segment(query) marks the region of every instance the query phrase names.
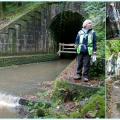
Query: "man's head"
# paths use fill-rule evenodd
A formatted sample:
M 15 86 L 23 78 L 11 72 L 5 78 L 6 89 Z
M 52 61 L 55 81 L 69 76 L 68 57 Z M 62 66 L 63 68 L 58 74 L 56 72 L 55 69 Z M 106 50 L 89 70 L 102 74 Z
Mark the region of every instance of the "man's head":
M 111 4 L 110 2 L 110 6 L 115 7 L 115 4 L 112 2 Z
M 91 20 L 87 19 L 83 22 L 83 28 L 88 29 L 92 29 L 93 24 Z

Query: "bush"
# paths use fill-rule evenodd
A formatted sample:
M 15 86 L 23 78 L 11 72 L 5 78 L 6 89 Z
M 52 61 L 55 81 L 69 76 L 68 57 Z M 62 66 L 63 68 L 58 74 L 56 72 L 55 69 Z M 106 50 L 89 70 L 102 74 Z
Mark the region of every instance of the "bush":
M 88 112 L 93 111 L 91 112 L 95 113 L 95 117 L 104 118 L 105 116 L 105 100 L 104 96 L 102 96 L 95 94 L 97 95 L 94 95 L 90 98 L 88 103 L 81 109 L 81 116 L 82 118 L 85 117 Z
M 46 102 L 40 101 L 39 101 L 35 103 L 29 102 L 28 107 L 29 110 L 33 117 L 34 116 L 36 118 L 43 117 L 47 116 L 45 115 L 49 113 L 49 109 L 51 106 L 51 104 Z
M 64 80 L 56 80 L 55 83 L 55 85 L 53 89 L 52 100 L 55 102 L 61 103 L 69 101 L 79 100 L 78 101 L 86 97 L 90 97 L 91 95 L 95 94 L 98 89 L 99 91 L 99 88 L 90 87 L 74 84 L 72 84 Z
M 70 115 L 70 118 L 80 118 L 80 112 L 76 111 L 74 113 L 73 111 Z
M 99 77 L 100 79 L 102 75 L 103 79 L 102 77 L 103 81 L 105 77 L 105 59 L 97 58 L 97 61 L 93 64 L 91 65 L 90 70 L 90 77 L 93 78 L 94 78 L 94 77 L 98 79 Z

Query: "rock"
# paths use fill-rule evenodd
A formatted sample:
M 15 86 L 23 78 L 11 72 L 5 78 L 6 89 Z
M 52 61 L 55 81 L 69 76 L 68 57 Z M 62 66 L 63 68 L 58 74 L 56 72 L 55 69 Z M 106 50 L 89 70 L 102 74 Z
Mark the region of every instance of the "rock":
M 22 105 L 28 105 L 30 101 L 22 98 L 19 100 L 19 104 Z
M 86 113 L 85 118 L 95 118 L 97 113 L 97 109 L 96 111 L 89 111 Z
M 80 106 L 84 106 L 87 102 L 89 99 L 90 98 L 86 98 L 80 101 Z

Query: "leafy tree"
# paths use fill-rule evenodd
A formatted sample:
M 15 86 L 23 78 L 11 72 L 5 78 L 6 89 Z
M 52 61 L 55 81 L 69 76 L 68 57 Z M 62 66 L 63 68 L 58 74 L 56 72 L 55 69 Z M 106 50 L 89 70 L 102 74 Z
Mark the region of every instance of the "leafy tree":
M 4 14 L 3 13 L 6 8 L 6 2 L 0 2 L 0 17 L 3 17 Z
M 106 59 L 108 59 L 113 53 L 117 54 L 120 50 L 120 40 L 109 40 L 111 41 L 107 41 L 106 44 Z
M 85 2 L 82 7 L 83 7 L 83 8 L 87 14 L 88 16 L 86 17 L 90 17 L 89 18 L 93 20 L 91 21 L 93 21 L 95 25 L 102 25 L 103 29 L 104 28 L 104 24 L 102 23 L 104 23 L 106 19 L 105 16 L 106 16 L 105 11 L 105 3 L 97 2 Z
M 25 8 L 30 8 L 28 7 L 32 8 L 32 6 L 33 6 L 37 3 L 27 2 L 0 2 L 0 18 L 2 19 L 3 18 L 7 18 L 7 16 L 11 16 L 19 13 L 20 11 L 22 13 Z
M 98 56 L 100 56 L 104 58 L 105 56 L 105 22 L 106 18 L 105 15 L 106 17 L 105 11 L 106 7 L 105 9 L 105 3 L 97 2 L 85 2 L 82 6 L 82 7 L 86 13 L 86 19 L 88 19 L 88 18 L 92 20 L 94 24 L 94 28 L 97 34 L 97 40 Z

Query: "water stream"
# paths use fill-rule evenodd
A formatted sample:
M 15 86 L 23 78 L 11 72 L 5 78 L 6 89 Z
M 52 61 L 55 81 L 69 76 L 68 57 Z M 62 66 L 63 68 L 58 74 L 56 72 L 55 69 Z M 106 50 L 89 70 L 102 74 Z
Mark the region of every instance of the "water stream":
M 38 85 L 39 84 L 44 81 L 49 81 L 54 80 L 65 67 L 69 64 L 71 60 L 56 60 L 58 61 L 40 62 L 42 63 L 24 65 L 7 67 L 5 68 L 0 68 L 0 118 L 20 118 L 20 115 L 18 114 L 20 110 L 19 108 L 21 107 L 18 102 L 20 98 L 21 97 L 25 95 L 34 95 L 39 90 Z M 20 97 L 15 97 L 18 96 Z

